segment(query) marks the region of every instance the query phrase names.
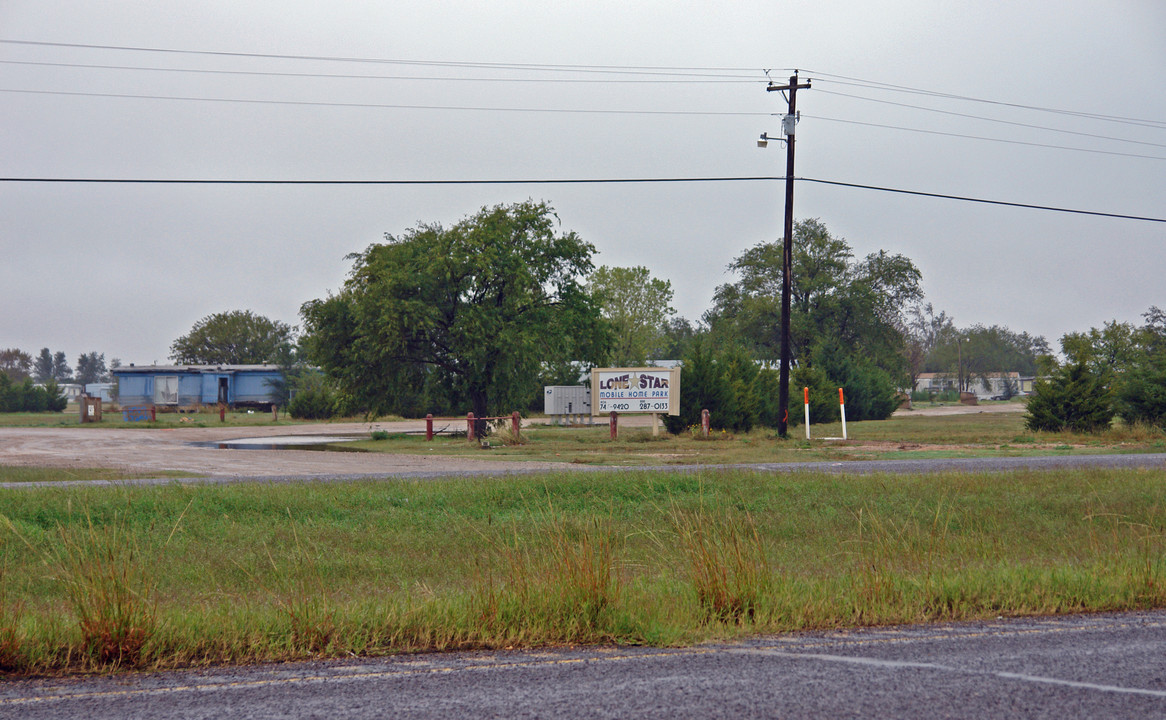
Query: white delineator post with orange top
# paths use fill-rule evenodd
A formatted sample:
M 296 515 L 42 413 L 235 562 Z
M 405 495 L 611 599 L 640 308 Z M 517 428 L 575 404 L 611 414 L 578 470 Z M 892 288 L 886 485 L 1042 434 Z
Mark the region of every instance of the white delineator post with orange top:
M 847 440 L 846 419 L 845 405 L 844 401 L 843 388 L 839 387 L 839 394 L 842 428 L 842 439 Z
M 808 387 L 804 387 L 804 401 L 805 417 L 806 439 L 810 441 L 810 408 L 808 394 Z

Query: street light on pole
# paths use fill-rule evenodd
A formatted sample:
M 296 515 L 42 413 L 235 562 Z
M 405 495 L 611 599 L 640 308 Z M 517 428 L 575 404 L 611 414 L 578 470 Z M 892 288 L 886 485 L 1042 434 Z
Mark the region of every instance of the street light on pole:
M 964 379 L 962 357 L 962 345 L 965 338 L 957 337 L 957 361 L 958 365 L 957 372 L 957 387 L 962 399 L 962 394 L 964 390 Z

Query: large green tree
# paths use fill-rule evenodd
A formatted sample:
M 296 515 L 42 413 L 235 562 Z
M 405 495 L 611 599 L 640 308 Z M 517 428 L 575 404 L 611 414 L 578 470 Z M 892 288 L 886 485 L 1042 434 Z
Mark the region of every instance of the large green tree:
M 706 329 L 693 324 L 685 318 L 677 316 L 669 319 L 665 325 L 661 343 L 654 355 L 660 359 L 675 360 L 681 359 L 687 354 L 697 338 L 705 334 Z
M 580 283 L 592 269 L 593 246 L 572 232 L 556 233 L 557 217 L 546 203 L 529 201 L 507 206 L 488 207 L 448 228 L 425 223 L 354 255 L 354 268 L 340 293 L 302 305 L 305 334 L 303 343 L 310 359 L 337 381 L 350 408 L 377 413 L 415 411 L 424 399 L 440 392 L 450 403 L 465 402 L 479 418 L 520 409 L 540 390 L 538 379 L 545 367 L 564 360 L 594 361 L 606 355 L 611 341 L 598 304 Z
M 857 261 L 848 242 L 834 235 L 817 219 L 795 223 L 790 318 L 792 360 L 800 367 L 810 368 L 829 360 L 824 367 L 831 383 L 844 384 L 861 375 L 866 381 L 855 392 L 873 391 L 889 397 L 868 398 L 873 418 L 892 404 L 895 385 L 906 385 L 910 376 L 905 333 L 907 309 L 922 298 L 921 273 L 906 256 L 879 251 Z M 756 358 L 773 362 L 780 358 L 780 337 L 782 270 L 782 246 L 778 243 L 762 243 L 746 251 L 728 266 L 740 279 L 717 288 L 713 306 L 703 317 L 718 344 L 742 343 Z
M 630 268 L 601 266 L 589 278 L 588 289 L 601 306 L 603 317 L 608 321 L 614 334 L 614 343 L 609 363 L 615 366 L 643 365 L 663 346 L 668 320 L 676 311 L 670 306 L 673 296 L 671 282 L 652 277 L 647 267 L 639 266 Z
M 7 375 L 11 381 L 21 381 L 31 376 L 33 359 L 29 354 L 17 348 L 0 349 L 0 373 Z
M 1112 392 L 1116 410 L 1125 422 L 1166 426 L 1166 313 L 1154 305 L 1144 314 L 1145 324 L 1139 327 L 1131 323 L 1113 321 L 1105 323 L 1102 328 L 1093 328 L 1086 332 L 1067 333 L 1061 340 L 1062 350 L 1068 361 L 1082 363 L 1101 379 Z
M 905 373 L 903 325 L 907 307 L 922 298 L 921 273 L 906 256 L 879 251 L 856 261 L 847 240 L 834 236 L 819 219 L 812 219 L 795 223 L 791 292 L 791 346 L 794 362 L 811 362 L 814 348 L 824 343 L 837 343 L 849 352 L 861 353 L 887 371 L 897 375 Z M 750 248 L 728 266 L 740 280 L 716 288 L 713 306 L 704 317 L 715 336 L 730 335 L 746 345 L 758 358 L 772 361 L 780 358 L 780 303 L 782 279 L 782 248 L 780 243 L 763 243 Z
M 170 350 L 170 358 L 178 364 L 252 364 L 275 363 L 280 359 L 281 348 L 293 341 L 293 330 L 288 324 L 258 315 L 248 310 L 223 312 L 207 316 L 195 323 L 190 332 L 173 341 Z
M 76 367 L 76 382 L 83 385 L 93 383 L 107 381 L 109 377 L 104 354 L 95 352 L 84 353 L 79 356 Z
M 34 362 L 32 376 L 35 381 L 39 383 L 44 383 L 53 379 L 54 363 L 53 355 L 50 349 L 46 347 L 41 349 Z
M 72 380 L 72 370 L 63 351 L 52 353 L 48 347 L 42 349 L 33 364 L 33 376 L 37 383 L 46 383 L 51 380 L 62 382 L 68 382 Z

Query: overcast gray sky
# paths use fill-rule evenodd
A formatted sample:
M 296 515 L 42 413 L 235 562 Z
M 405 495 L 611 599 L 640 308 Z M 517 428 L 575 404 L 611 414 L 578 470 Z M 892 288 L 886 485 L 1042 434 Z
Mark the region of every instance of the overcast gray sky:
M 1118 214 L 1166 218 L 1166 4 L 1156 0 L 985 2 L 819 0 L 789 2 L 519 1 L 332 2 L 0 0 L 0 177 L 20 178 L 344 180 L 468 180 L 734 177 L 784 175 L 784 149 L 755 147 L 759 133 L 779 134 L 784 99 L 765 90 L 766 73 L 783 84 L 796 67 L 813 88 L 798 93 L 797 175 L 811 178 Z M 783 185 L 779 182 L 540 185 L 337 186 L 85 184 L 0 182 L 0 348 L 100 353 L 134 363 L 166 362 L 170 343 L 210 313 L 244 308 L 297 325 L 299 305 L 340 287 L 351 264 L 344 256 L 422 222 L 452 223 L 485 206 L 534 198 L 551 202 L 563 224 L 597 246 L 596 265 L 643 266 L 672 283 L 679 314 L 698 320 L 734 256 L 781 235 Z M 881 249 L 907 255 L 922 269 L 926 299 L 964 325 L 1000 324 L 1050 340 L 1115 319 L 1136 322 L 1151 305 L 1166 306 L 1166 224 L 933 199 L 801 182 L 796 188 L 795 217 L 818 217 L 861 256 Z

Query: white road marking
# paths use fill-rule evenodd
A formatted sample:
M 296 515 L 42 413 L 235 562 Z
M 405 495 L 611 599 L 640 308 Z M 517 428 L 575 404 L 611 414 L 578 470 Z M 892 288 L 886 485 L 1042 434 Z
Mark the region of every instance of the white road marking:
M 1061 685 L 1101 691 L 1166 697 L 1166 691 L 1121 687 L 1002 672 L 987 673 L 934 664 L 807 652 L 790 652 L 789 647 L 809 649 L 845 645 L 849 647 L 910 644 L 932 641 L 957 641 L 972 638 L 1087 632 L 1128 628 L 1130 623 L 1109 622 L 1066 627 L 1054 621 L 1031 627 L 990 627 L 986 632 L 952 633 L 939 628 L 920 634 L 902 634 L 889 630 L 875 633 L 841 632 L 812 641 L 799 637 L 777 637 L 775 641 L 794 645 L 747 648 L 714 646 L 629 653 L 620 648 L 595 648 L 596 654 L 564 658 L 550 653 L 527 654 L 528 661 L 475 664 L 472 657 L 464 664 L 443 665 L 425 660 L 386 660 L 384 664 L 372 664 L 363 671 L 356 671 L 352 665 L 333 667 L 331 672 L 288 677 L 271 677 L 248 680 L 205 680 L 193 683 L 159 687 L 67 692 L 55 692 L 49 687 L 40 695 L 0 698 L 0 707 L 5 706 L 117 697 L 141 696 L 248 689 L 268 686 L 355 682 L 416 676 L 521 669 L 594 663 L 666 659 L 679 657 L 725 653 L 761 654 L 801 659 L 810 659 L 895 668 L 909 668 L 990 675 L 1005 679 Z M 1151 622 L 1143 627 L 1161 627 L 1161 623 Z
M 1095 691 L 1166 697 L 1166 691 L 1140 688 L 1132 688 L 999 671 L 978 671 L 931 663 L 890 660 L 875 658 L 815 653 L 804 653 L 765 649 L 738 649 L 731 652 L 746 654 L 755 654 L 795 659 L 819 660 L 823 661 L 899 669 L 902 668 L 932 670 L 964 674 L 987 675 L 1004 679 L 1069 687 Z

